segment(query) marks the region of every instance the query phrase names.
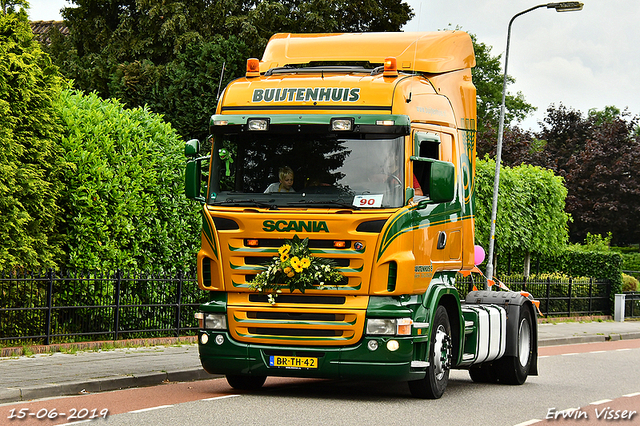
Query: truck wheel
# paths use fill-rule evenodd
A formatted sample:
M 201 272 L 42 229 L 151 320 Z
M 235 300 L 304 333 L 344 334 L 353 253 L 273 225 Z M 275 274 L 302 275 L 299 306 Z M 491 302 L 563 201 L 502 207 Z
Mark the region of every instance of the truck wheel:
M 441 397 L 447 387 L 452 356 L 451 351 L 451 327 L 446 309 L 442 306 L 438 306 L 435 315 L 431 332 L 431 341 L 429 359 L 429 367 L 427 367 L 426 376 L 422 380 L 410 381 L 408 383 L 411 394 L 415 397 L 420 398 L 437 399 Z
M 498 380 L 498 376 L 495 368 L 493 364 L 487 363 L 485 364 L 473 365 L 469 370 L 469 374 L 473 382 L 478 383 L 496 383 Z
M 229 385 L 235 389 L 242 390 L 255 390 L 261 388 L 264 383 L 266 379 L 266 376 L 239 375 L 238 375 L 226 375 L 226 379 Z
M 519 325 L 518 328 L 517 355 L 504 357 L 496 361 L 499 374 L 499 379 L 501 383 L 513 385 L 521 385 L 526 381 L 533 357 L 534 346 L 532 341 L 533 337 L 531 311 L 524 305 L 520 311 Z

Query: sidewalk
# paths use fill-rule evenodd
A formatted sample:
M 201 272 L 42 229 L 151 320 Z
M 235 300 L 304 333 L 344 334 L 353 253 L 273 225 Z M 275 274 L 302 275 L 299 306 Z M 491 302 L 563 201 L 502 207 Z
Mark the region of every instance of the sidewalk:
M 50 397 L 114 390 L 135 387 L 156 385 L 169 381 L 188 381 L 215 378 L 203 370 L 200 364 L 197 345 L 189 344 L 181 346 L 161 346 L 81 352 L 70 354 L 59 353 L 7 358 L 0 358 L 0 404 Z M 571 322 L 552 324 L 540 324 L 538 336 L 539 346 L 547 346 L 615 340 L 640 339 L 640 321 L 606 322 Z

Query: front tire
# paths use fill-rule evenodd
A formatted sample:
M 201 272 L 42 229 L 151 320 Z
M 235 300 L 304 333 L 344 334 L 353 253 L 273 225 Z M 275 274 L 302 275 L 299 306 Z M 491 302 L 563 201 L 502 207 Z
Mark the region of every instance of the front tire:
M 261 388 L 266 380 L 266 376 L 239 375 L 226 375 L 226 379 L 229 385 L 235 389 L 242 390 L 255 390 Z
M 499 374 L 499 382 L 511 385 L 521 385 L 526 381 L 531 364 L 534 356 L 534 347 L 533 336 L 534 338 L 533 325 L 530 310 L 524 305 L 520 311 L 520 316 L 518 322 L 517 351 L 516 356 L 506 356 L 496 361 L 497 365 L 497 371 Z
M 442 306 L 438 306 L 435 314 L 431 331 L 431 340 L 429 356 L 429 367 L 427 367 L 426 376 L 422 379 L 408 382 L 409 388 L 412 395 L 417 398 L 436 399 L 440 398 L 447 387 L 452 356 L 451 331 L 450 323 L 446 309 Z

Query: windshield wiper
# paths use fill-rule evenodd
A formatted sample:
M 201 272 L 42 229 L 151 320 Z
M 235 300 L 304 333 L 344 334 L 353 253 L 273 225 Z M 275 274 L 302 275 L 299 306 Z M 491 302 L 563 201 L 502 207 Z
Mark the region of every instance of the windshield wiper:
M 296 206 L 301 206 L 313 204 L 314 205 L 323 205 L 338 206 L 351 209 L 358 210 L 361 208 L 348 203 L 341 200 L 302 200 L 300 201 L 292 202 L 288 202 L 287 205 Z
M 238 206 L 247 205 L 247 204 L 264 208 L 267 208 L 271 210 L 277 210 L 278 208 L 274 203 L 264 202 L 249 198 L 245 199 L 241 199 L 227 198 L 228 199 L 213 203 L 219 205 Z M 268 200 L 272 202 L 276 200 Z

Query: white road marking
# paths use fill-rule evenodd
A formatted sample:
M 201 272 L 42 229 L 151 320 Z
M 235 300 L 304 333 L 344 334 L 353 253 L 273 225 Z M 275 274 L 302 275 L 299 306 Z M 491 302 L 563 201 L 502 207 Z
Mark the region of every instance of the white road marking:
M 204 399 L 201 401 L 210 401 L 222 399 L 236 397 L 240 396 L 241 395 L 234 394 L 232 395 L 227 395 L 216 397 Z
M 528 426 L 542 421 L 543 420 L 536 419 L 532 419 L 530 420 L 513 426 Z
M 592 402 L 588 405 L 598 405 L 610 402 L 613 400 L 609 399 L 602 399 L 604 400 L 594 401 L 596 402 Z
M 131 413 L 138 413 L 155 410 L 159 409 L 172 407 L 174 405 L 161 405 L 163 406 L 158 406 L 149 408 L 132 411 L 128 412 Z

